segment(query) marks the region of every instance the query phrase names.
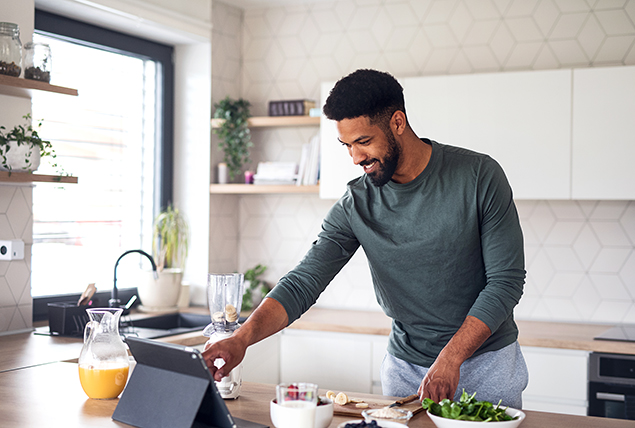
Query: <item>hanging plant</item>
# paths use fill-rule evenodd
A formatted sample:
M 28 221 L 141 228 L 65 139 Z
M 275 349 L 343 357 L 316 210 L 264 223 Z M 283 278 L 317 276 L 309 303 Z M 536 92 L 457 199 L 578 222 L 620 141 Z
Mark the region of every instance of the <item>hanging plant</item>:
M 250 116 L 249 109 L 250 103 L 243 99 L 233 100 L 229 96 L 214 105 L 215 109 L 214 118 L 223 120 L 219 127 L 213 130 L 220 138 L 219 146 L 224 152 L 224 160 L 227 165 L 230 179 L 233 179 L 236 175 L 240 174 L 242 166 L 250 161 L 249 156 L 249 148 L 253 146 L 250 136 L 250 132 L 247 121 Z

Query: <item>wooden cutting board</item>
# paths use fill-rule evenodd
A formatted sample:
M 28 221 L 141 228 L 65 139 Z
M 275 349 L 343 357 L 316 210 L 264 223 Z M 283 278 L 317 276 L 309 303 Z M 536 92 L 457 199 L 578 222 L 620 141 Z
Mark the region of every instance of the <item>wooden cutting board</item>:
M 357 417 L 362 418 L 361 414 L 364 409 L 357 408 L 355 403 L 352 402 L 342 406 L 334 403 L 334 415 L 354 417 L 353 418 Z M 421 403 L 417 398 L 415 400 L 397 407 L 395 408 L 408 410 L 415 414 L 423 410 Z M 395 402 L 388 400 L 365 400 L 363 401 L 369 405 L 367 409 L 372 409 L 383 408 Z M 351 397 L 352 399 L 356 399 L 356 397 Z

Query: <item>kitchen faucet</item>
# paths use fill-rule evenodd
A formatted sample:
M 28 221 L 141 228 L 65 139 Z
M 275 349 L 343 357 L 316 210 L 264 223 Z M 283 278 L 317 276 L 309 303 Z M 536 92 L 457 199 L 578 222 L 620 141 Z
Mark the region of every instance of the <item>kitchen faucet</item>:
M 115 264 L 114 271 L 114 276 L 113 287 L 111 295 L 111 299 L 109 301 L 109 307 L 121 307 L 121 302 L 118 297 L 117 280 L 117 267 L 119 262 L 122 258 L 128 254 L 133 253 L 138 253 L 143 255 L 149 259 L 151 262 L 155 280 L 159 278 L 157 270 L 156 264 L 152 256 L 142 250 L 129 250 L 123 253 L 117 260 Z

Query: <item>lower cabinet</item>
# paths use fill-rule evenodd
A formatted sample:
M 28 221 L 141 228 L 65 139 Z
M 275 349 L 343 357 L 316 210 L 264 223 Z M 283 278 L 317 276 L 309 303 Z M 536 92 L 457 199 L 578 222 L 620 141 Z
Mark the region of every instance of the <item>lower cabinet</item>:
M 587 407 L 587 380 L 589 352 L 584 351 L 534 347 L 521 347 L 529 370 L 529 383 L 523 394 L 523 409 L 579 415 L 586 415 Z
M 281 334 L 280 349 L 280 381 L 286 383 L 303 381 L 315 383 L 321 388 L 337 391 L 345 391 L 369 393 L 381 393 L 379 378 L 379 370 L 387 344 L 387 337 L 361 334 L 338 333 L 288 329 Z

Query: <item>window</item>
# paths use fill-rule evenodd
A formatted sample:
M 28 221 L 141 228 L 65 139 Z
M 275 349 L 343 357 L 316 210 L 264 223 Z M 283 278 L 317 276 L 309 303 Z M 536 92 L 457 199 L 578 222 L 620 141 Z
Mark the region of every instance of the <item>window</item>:
M 41 136 L 51 141 L 57 155 L 55 168 L 42 161 L 40 173 L 59 173 L 60 169 L 79 177 L 79 184 L 49 184 L 35 186 L 33 194 L 33 233 L 31 289 L 34 299 L 34 319 L 39 309 L 35 299 L 44 296 L 81 293 L 89 283 L 96 282 L 99 291 L 108 291 L 112 286 L 114 265 L 119 255 L 130 249 L 151 249 L 151 221 L 159 208 L 165 207 L 171 198 L 172 116 L 172 48 L 39 11 L 36 12 L 34 41 L 50 44 L 52 53 L 52 84 L 77 88 L 79 97 L 68 97 L 47 93 L 34 94 L 32 100 L 33 121 L 42 120 Z M 137 270 L 142 262 L 139 258 L 122 264 L 120 270 L 134 263 Z

